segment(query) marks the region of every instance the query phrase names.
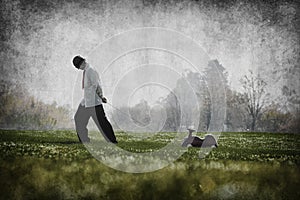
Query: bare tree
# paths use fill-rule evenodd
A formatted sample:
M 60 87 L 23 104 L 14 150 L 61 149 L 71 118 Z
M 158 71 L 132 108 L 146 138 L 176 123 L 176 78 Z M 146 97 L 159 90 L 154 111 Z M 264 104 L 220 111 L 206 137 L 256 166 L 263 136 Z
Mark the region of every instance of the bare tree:
M 247 106 L 246 109 L 247 112 L 250 117 L 251 122 L 250 123 L 250 130 L 253 131 L 256 129 L 256 125 L 258 120 L 262 113 L 262 108 L 266 105 L 267 101 L 267 95 L 265 89 L 267 85 L 267 83 L 258 75 L 254 75 L 253 71 L 249 70 L 250 74 L 249 75 L 245 75 L 241 80 L 242 85 L 244 90 L 244 100 Z

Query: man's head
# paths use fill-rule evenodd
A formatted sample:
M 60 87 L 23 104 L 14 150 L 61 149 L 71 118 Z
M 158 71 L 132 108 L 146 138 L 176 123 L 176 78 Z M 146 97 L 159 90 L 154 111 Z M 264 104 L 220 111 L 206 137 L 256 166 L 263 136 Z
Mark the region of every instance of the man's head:
M 73 59 L 73 65 L 78 69 L 83 69 L 84 68 L 86 63 L 85 59 L 78 55 L 79 56 L 75 56 Z

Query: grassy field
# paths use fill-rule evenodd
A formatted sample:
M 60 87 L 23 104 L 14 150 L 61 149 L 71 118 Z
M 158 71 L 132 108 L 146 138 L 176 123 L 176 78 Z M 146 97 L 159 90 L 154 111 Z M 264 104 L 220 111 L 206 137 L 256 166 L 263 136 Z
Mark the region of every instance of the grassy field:
M 0 130 L 0 180 L 1 190 L 0 199 L 134 199 L 225 199 L 300 199 L 300 134 L 262 133 L 223 133 L 219 139 L 219 147 L 211 151 L 208 156 L 203 159 L 198 158 L 199 148 L 190 148 L 174 163 L 169 166 L 154 172 L 138 174 L 132 174 L 119 171 L 110 168 L 93 158 L 83 145 L 77 142 L 77 137 L 74 131 L 18 131 Z M 137 152 L 154 151 L 164 146 L 172 137 L 172 133 L 162 133 L 147 139 L 138 141 L 130 135 L 123 133 L 115 133 L 119 141 L 118 146 L 128 151 Z

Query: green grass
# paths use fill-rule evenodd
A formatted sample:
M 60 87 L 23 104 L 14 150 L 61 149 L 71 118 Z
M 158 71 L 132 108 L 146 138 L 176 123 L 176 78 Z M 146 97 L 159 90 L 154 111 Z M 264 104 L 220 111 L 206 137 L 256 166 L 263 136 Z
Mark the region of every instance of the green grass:
M 213 150 L 203 159 L 198 158 L 199 148 L 190 148 L 174 163 L 169 166 L 154 172 L 139 174 L 132 174 L 119 171 L 110 168 L 93 158 L 83 145 L 79 143 L 75 131 L 18 131 L 0 130 L 0 178 L 1 192 L 0 199 L 287 199 L 300 199 L 299 189 L 300 185 L 300 134 L 262 133 L 223 133 L 219 139 L 219 147 Z M 174 137 L 174 133 L 161 133 L 143 140 L 137 140 L 134 136 L 121 132 L 116 134 L 119 141 L 118 146 L 126 150 L 134 152 L 141 152 L 154 151 L 164 146 Z M 98 133 L 93 131 L 91 135 Z

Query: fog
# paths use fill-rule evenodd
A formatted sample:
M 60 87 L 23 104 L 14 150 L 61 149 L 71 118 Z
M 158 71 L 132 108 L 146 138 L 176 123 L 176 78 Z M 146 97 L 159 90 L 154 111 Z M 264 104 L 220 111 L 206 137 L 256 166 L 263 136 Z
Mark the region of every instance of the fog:
M 264 77 L 268 84 L 268 90 L 276 100 L 283 101 L 279 98 L 282 94 L 282 87 L 285 86 L 299 94 L 299 22 L 296 16 L 296 3 L 281 1 L 271 4 L 259 2 L 251 3 L 239 2 L 224 3 L 216 1 L 210 3 L 189 1 L 155 2 L 134 0 L 116 1 L 27 1 L 7 0 L 1 2 L 2 12 L 2 40 L 3 48 L 1 52 L 1 80 L 9 80 L 14 83 L 23 85 L 28 91 L 38 99 L 47 103 L 55 102 L 59 105 L 71 107 L 76 107 L 81 95 L 80 86 L 82 72 L 74 68 L 71 61 L 75 55 L 82 55 L 96 64 L 95 57 L 100 45 L 114 36 L 130 30 L 145 27 L 160 27 L 180 32 L 195 42 L 206 52 L 210 59 L 217 59 L 228 72 L 229 85 L 239 91 L 241 87 L 239 80 L 250 69 Z M 121 84 L 117 92 L 120 96 L 128 94 L 130 101 L 129 105 L 133 105 L 144 99 L 153 104 L 161 97 L 165 96 L 174 87 L 181 74 L 187 69 L 193 69 L 187 62 L 168 52 L 148 49 L 130 53 L 116 60 L 107 71 L 102 71 L 104 66 L 94 66 L 99 72 L 105 94 L 111 99 L 117 82 Z M 150 74 L 149 82 L 156 80 L 154 76 L 159 77 L 163 76 L 169 88 L 165 88 L 158 86 L 137 85 L 138 81 L 148 79 Z M 140 66 L 151 63 L 155 63 L 162 67 L 153 66 L 150 70 L 142 67 L 138 70 L 131 70 L 135 66 Z M 114 97 L 113 103 L 121 106 L 122 99 L 118 100 Z M 175 69 L 176 73 L 169 73 L 170 69 Z M 131 92 L 125 89 L 131 87 Z

